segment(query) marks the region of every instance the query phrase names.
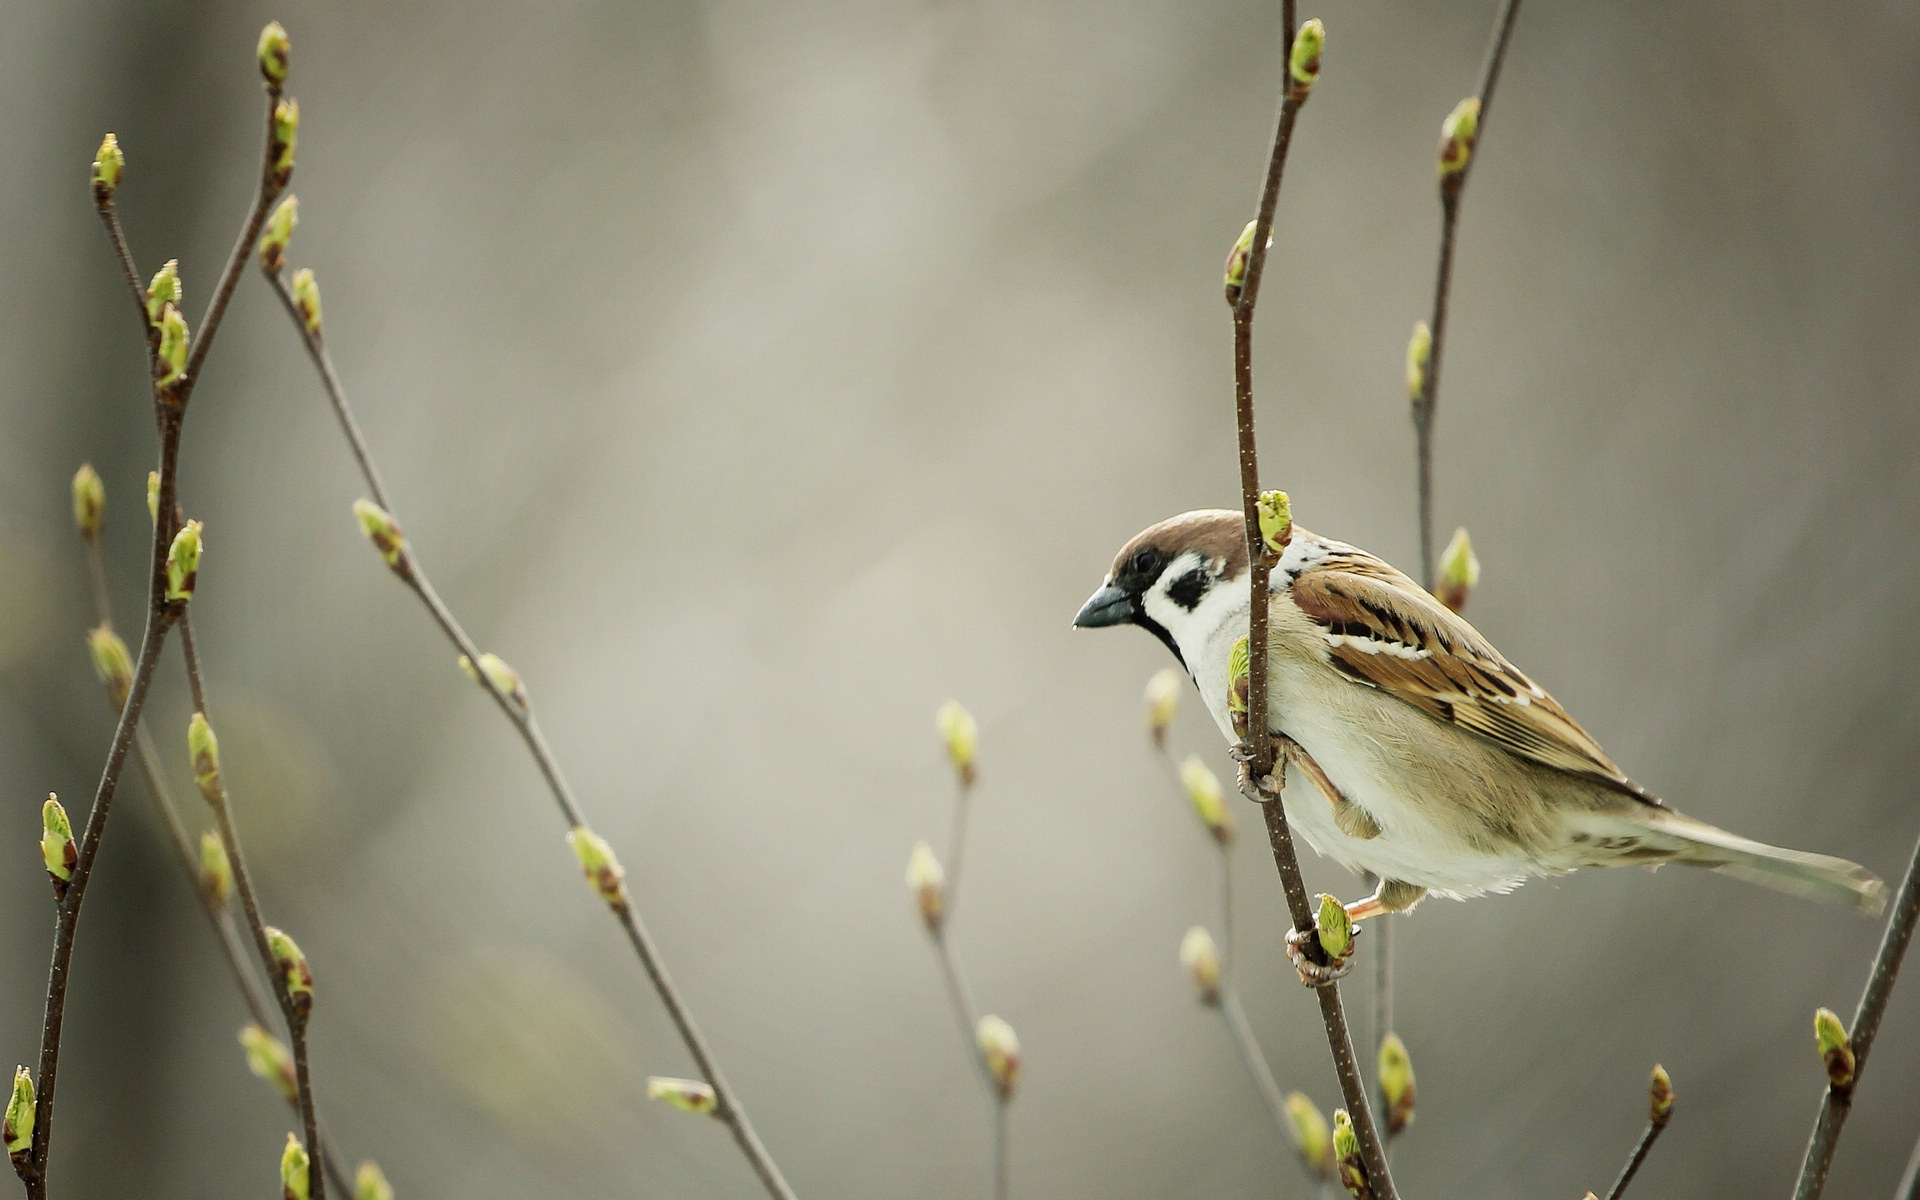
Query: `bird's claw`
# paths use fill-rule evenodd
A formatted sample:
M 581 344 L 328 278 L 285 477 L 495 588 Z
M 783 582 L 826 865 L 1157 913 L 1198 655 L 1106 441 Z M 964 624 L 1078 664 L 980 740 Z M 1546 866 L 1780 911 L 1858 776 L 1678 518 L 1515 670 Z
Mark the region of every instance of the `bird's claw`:
M 1287 956 L 1295 968 L 1303 985 L 1310 988 L 1320 988 L 1336 982 L 1350 971 L 1354 957 L 1354 942 L 1350 941 L 1344 954 L 1325 963 L 1315 961 L 1311 951 L 1325 952 L 1319 944 L 1317 929 L 1310 928 L 1306 931 L 1290 930 L 1285 939 Z M 1356 940 L 1360 931 L 1357 927 L 1352 931 Z
M 1280 799 L 1282 783 L 1281 773 L 1284 768 L 1282 762 L 1277 760 L 1274 771 L 1259 779 L 1255 778 L 1252 767 L 1252 749 L 1245 743 L 1236 743 L 1230 748 L 1229 755 L 1237 765 L 1237 787 L 1243 796 L 1257 803 L 1268 803 Z

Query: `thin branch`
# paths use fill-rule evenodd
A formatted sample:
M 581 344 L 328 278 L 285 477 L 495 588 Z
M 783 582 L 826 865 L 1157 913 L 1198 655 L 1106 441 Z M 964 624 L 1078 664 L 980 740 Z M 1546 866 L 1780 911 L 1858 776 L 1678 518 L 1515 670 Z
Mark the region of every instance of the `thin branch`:
M 730 1085 L 724 1079 L 711 1050 L 665 966 L 655 941 L 631 904 L 611 907 L 660 1001 L 697 1068 L 716 1095 L 713 1115 L 725 1125 L 766 1191 L 777 1200 L 793 1200 L 793 1194 Z M 284 275 L 266 270 L 268 282 L 283 304 L 317 369 L 324 390 L 375 502 L 390 514 L 395 513 L 320 332 L 307 329 Z M 477 671 L 478 682 L 519 734 L 569 828 L 584 828 L 587 822 L 536 719 L 531 703 L 505 695 L 486 671 Z M 447 639 L 473 664 L 481 662 L 481 652 L 436 592 L 410 545 L 402 547 L 395 571 L 426 608 Z
M 1894 1195 L 1895 1200 L 1920 1200 L 1920 1141 L 1917 1141 L 1913 1151 L 1910 1156 Z
M 1849 1044 L 1854 1057 L 1853 1082 L 1847 1087 L 1830 1087 L 1825 1094 L 1804 1157 L 1794 1200 L 1817 1200 L 1821 1196 L 1843 1126 L 1851 1110 L 1854 1092 L 1864 1070 L 1898 973 L 1920 915 L 1920 843 L 1916 844 L 1852 1023 Z
M 1666 1126 L 1667 1121 L 1651 1120 L 1624 1167 L 1607 1195 L 1607 1200 L 1620 1200 Z

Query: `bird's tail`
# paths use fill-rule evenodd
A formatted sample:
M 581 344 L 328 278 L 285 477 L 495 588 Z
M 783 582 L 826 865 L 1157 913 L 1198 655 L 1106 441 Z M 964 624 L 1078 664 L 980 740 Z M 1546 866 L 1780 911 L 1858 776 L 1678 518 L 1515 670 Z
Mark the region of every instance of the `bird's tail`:
M 1623 849 L 1619 861 L 1646 860 L 1657 856 L 1646 851 L 1667 852 L 1657 857 L 1703 866 L 1711 870 L 1799 896 L 1847 905 L 1872 916 L 1884 911 L 1888 889 L 1881 879 L 1857 864 L 1839 858 L 1772 846 L 1739 836 L 1665 808 L 1645 806 L 1624 821 L 1625 814 L 1613 814 L 1613 822 L 1639 826 L 1641 850 Z

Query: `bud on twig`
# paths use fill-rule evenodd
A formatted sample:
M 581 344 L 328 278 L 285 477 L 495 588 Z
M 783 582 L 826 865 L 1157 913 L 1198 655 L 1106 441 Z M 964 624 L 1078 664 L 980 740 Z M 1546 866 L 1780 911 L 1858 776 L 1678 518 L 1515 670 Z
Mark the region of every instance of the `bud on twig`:
M 1217 1006 L 1220 1002 L 1221 965 L 1216 945 L 1209 932 L 1203 926 L 1195 926 L 1186 933 L 1179 948 L 1180 961 L 1198 990 L 1201 1002 L 1208 1006 Z
M 280 1174 L 283 1187 L 283 1200 L 310 1200 L 311 1190 L 311 1164 L 308 1152 L 295 1135 L 290 1132 L 280 1165 Z
M 292 1100 L 297 1096 L 297 1077 L 295 1065 L 286 1047 L 258 1024 L 250 1024 L 240 1030 L 238 1039 L 243 1049 L 249 1069 L 256 1077 L 269 1084 L 285 1099 Z
M 30 1165 L 31 1149 L 36 1119 L 36 1097 L 33 1079 L 26 1066 L 17 1066 L 10 1098 L 5 1111 L 3 1135 L 7 1150 L 17 1170 L 21 1170 Z
M 55 794 L 49 793 L 43 807 L 43 836 L 40 843 L 45 864 L 51 879 L 56 900 L 64 898 L 78 854 L 68 817 Z
M 203 797 L 211 804 L 218 804 L 225 794 L 220 769 L 218 740 L 204 713 L 196 712 L 190 718 L 188 733 L 188 745 L 193 773 Z
M 910 856 L 906 874 L 907 885 L 913 894 L 924 923 L 929 932 L 937 934 L 943 923 L 945 912 L 945 882 L 944 869 L 927 842 L 921 841 L 916 844 Z
M 624 873 L 610 845 L 603 839 L 584 826 L 577 826 L 568 833 L 567 839 L 590 885 L 616 912 L 626 912 L 629 902 L 623 879 Z
M 1164 750 L 1166 735 L 1178 710 L 1181 693 L 1181 674 L 1173 668 L 1163 668 L 1150 678 L 1145 693 L 1148 730 L 1156 746 Z
M 1289 59 L 1289 71 L 1292 79 L 1291 98 L 1298 102 L 1306 99 L 1317 79 L 1325 40 L 1324 22 L 1317 18 L 1311 18 L 1301 24 L 1293 42 Z
M 1265 491 L 1260 494 L 1257 506 L 1257 514 L 1264 548 L 1269 555 L 1278 555 L 1284 550 L 1292 536 L 1292 522 L 1289 497 L 1285 491 Z
M 1444 188 L 1457 188 L 1464 173 L 1470 164 L 1477 137 L 1480 102 L 1477 97 L 1469 97 L 1458 104 L 1443 122 L 1437 160 L 1437 171 Z
M 1335 1164 L 1331 1135 L 1326 1119 L 1306 1095 L 1297 1091 L 1287 1094 L 1284 1103 L 1296 1146 L 1308 1170 L 1317 1177 L 1324 1180 L 1333 1178 Z
M 1656 1063 L 1651 1075 L 1649 1087 L 1649 1110 L 1650 1124 L 1656 1127 L 1664 1127 L 1670 1119 L 1675 1099 L 1670 1077 L 1662 1065 Z
M 1397 1135 L 1413 1122 L 1415 1110 L 1415 1078 L 1407 1048 L 1397 1033 L 1389 1032 L 1382 1040 L 1379 1051 L 1377 1077 L 1381 1093 L 1385 1101 L 1388 1136 Z
M 1480 563 L 1475 555 L 1466 527 L 1458 527 L 1441 555 L 1434 584 L 1434 596 L 1455 613 L 1462 611 L 1480 577 Z
M 356 499 L 352 508 L 365 534 L 392 570 L 403 579 L 410 579 L 410 569 L 405 561 L 408 551 L 406 539 L 399 526 L 390 514 L 369 499 Z
M 305 955 L 289 935 L 274 927 L 268 926 L 264 931 L 274 960 L 295 1014 L 303 1019 L 310 1010 L 313 999 L 313 975 Z
M 114 133 L 106 133 L 103 138 L 92 164 L 91 182 L 94 199 L 98 206 L 110 203 L 124 170 L 125 160 Z
M 275 185 L 284 188 L 293 172 L 299 120 L 299 104 L 294 98 L 277 101 L 273 114 L 273 142 Z
M 276 274 L 285 266 L 285 255 L 292 233 L 298 222 L 298 202 L 296 196 L 289 194 L 282 199 L 274 209 L 266 222 L 258 243 L 258 254 L 262 267 L 270 274 Z
M 1011 1099 L 1017 1084 L 1021 1060 L 1018 1040 L 1012 1027 L 997 1015 L 987 1015 L 979 1019 L 976 1031 L 977 1044 L 998 1096 L 1003 1103 Z
M 1228 668 L 1229 674 L 1229 708 L 1232 726 L 1236 735 L 1244 739 L 1248 733 L 1249 675 L 1249 646 L 1247 637 L 1241 636 L 1230 648 Z
M 90 543 L 96 541 L 102 529 L 104 509 L 104 485 L 99 475 L 89 463 L 83 463 L 74 476 L 71 485 L 74 516 L 77 528 L 84 540 Z
M 659 1100 L 685 1112 L 700 1114 L 713 1114 L 717 1108 L 717 1097 L 712 1087 L 705 1082 L 688 1079 L 654 1076 L 647 1080 L 647 1093 L 649 1098 Z
M 1832 1091 L 1843 1097 L 1851 1092 L 1854 1080 L 1856 1061 L 1847 1032 L 1837 1015 L 1831 1009 L 1821 1008 L 1816 1012 L 1814 1025 L 1818 1050 L 1824 1062 Z
M 258 61 L 262 76 L 270 87 L 277 90 L 287 77 L 289 66 L 290 45 L 287 33 L 278 21 L 271 21 L 262 30 L 258 45 Z
M 950 759 L 963 786 L 971 787 L 977 780 L 977 725 L 972 715 L 956 701 L 948 700 L 936 712 L 936 725 Z
M 1235 830 L 1231 813 L 1226 805 L 1218 779 L 1197 755 L 1191 755 L 1181 762 L 1179 770 L 1181 781 L 1196 814 L 1219 844 L 1225 846 L 1233 841 Z
M 176 306 L 167 303 L 158 318 L 159 339 L 156 351 L 157 381 L 160 385 L 170 385 L 181 379 L 184 375 L 190 337 L 187 324 Z
M 147 480 L 147 505 L 150 517 L 150 522 L 157 524 L 158 514 L 158 499 L 160 478 L 158 471 L 150 471 Z
M 179 274 L 177 260 L 169 260 L 152 278 L 146 292 L 146 310 L 150 326 L 159 327 L 166 306 L 182 307 L 184 294 L 183 283 Z
M 460 655 L 458 661 L 462 671 L 478 685 L 483 675 L 501 695 L 525 710 L 530 700 L 522 679 L 514 669 L 497 655 L 490 653 L 481 653 L 478 669 L 466 655 Z
M 191 599 L 196 585 L 198 567 L 201 559 L 203 522 L 190 519 L 175 536 L 169 550 L 165 566 L 167 583 L 166 596 L 167 601 L 185 602 Z
M 217 909 L 224 908 L 232 894 L 233 874 L 231 863 L 223 843 L 216 833 L 209 831 L 201 835 L 201 868 L 199 878 L 200 885 L 210 907 Z
M 1416 402 L 1420 401 L 1424 393 L 1432 346 L 1432 333 L 1426 321 L 1420 319 L 1415 324 L 1407 349 L 1406 358 L 1406 380 L 1409 399 Z
M 1248 222 L 1232 247 L 1226 262 L 1224 277 L 1225 298 L 1230 307 L 1238 307 L 1243 291 L 1252 251 L 1257 224 L 1257 220 Z M 1272 244 L 1271 231 L 1266 244 L 1269 249 Z
M 1337 962 L 1343 959 L 1352 951 L 1353 923 L 1344 906 L 1333 896 L 1323 893 L 1317 897 L 1319 905 L 1316 926 L 1320 945 L 1333 961 Z
M 394 1190 L 375 1161 L 370 1160 L 360 1164 L 356 1174 L 354 1200 L 394 1200 Z
M 292 275 L 291 288 L 295 307 L 304 328 L 309 335 L 319 338 L 322 328 L 322 317 L 320 293 L 311 268 L 300 268 Z
M 1340 1182 L 1355 1200 L 1367 1200 L 1371 1195 L 1370 1182 L 1360 1150 L 1356 1131 L 1346 1110 L 1337 1108 L 1334 1112 L 1333 1137 L 1333 1149 Z
M 97 676 L 105 687 L 111 705 L 116 712 L 124 707 L 132 683 L 133 665 L 127 646 L 108 624 L 104 623 L 88 633 L 87 642 Z

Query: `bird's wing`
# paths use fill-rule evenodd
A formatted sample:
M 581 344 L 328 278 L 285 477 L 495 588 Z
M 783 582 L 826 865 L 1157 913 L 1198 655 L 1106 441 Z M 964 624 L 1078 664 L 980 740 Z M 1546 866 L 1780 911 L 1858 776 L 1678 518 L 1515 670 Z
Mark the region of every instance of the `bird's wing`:
M 1364 552 L 1341 550 L 1302 571 L 1292 583 L 1292 596 L 1299 609 L 1323 628 L 1331 664 L 1357 682 L 1384 690 L 1441 720 L 1480 735 L 1516 755 L 1651 799 L 1610 760 L 1600 746 L 1550 695 L 1511 664 L 1469 624 L 1400 572 Z

